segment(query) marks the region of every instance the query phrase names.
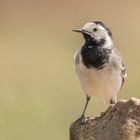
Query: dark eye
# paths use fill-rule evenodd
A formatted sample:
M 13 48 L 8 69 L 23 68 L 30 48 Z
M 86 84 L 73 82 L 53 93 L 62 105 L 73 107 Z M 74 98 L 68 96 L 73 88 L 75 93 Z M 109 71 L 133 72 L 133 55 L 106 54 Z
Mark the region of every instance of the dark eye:
M 98 31 L 98 28 L 93 28 L 94 33 L 95 32 Z

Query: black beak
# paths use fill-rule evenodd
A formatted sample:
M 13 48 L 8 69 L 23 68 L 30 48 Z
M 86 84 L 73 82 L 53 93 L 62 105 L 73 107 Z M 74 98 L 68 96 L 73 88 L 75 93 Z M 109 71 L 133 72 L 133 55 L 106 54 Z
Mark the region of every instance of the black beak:
M 82 29 L 73 29 L 72 31 L 82 33 L 86 32 Z
M 73 29 L 72 31 L 85 34 L 89 35 L 91 34 L 87 31 L 81 28 L 82 29 Z
M 85 40 L 89 40 L 90 38 L 94 39 L 94 37 L 91 37 L 91 33 L 86 30 L 82 28 L 78 29 L 73 29 L 72 31 L 80 33 L 82 33 L 85 39 Z

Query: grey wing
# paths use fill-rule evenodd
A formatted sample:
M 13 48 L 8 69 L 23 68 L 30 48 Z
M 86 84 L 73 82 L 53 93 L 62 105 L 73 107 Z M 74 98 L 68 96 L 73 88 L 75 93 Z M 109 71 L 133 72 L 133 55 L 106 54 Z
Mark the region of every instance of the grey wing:
M 122 63 L 122 67 L 123 65 L 121 72 L 122 83 L 121 88 L 123 87 L 127 76 L 126 69 L 124 63 Z
M 120 53 L 117 48 L 114 48 L 115 53 L 119 58 L 121 62 L 121 74 L 122 82 L 121 89 L 123 87 L 126 80 L 127 75 L 126 70 L 126 68 L 124 64 L 123 59 Z
M 79 64 L 80 62 L 80 51 L 78 49 L 74 55 L 75 64 Z

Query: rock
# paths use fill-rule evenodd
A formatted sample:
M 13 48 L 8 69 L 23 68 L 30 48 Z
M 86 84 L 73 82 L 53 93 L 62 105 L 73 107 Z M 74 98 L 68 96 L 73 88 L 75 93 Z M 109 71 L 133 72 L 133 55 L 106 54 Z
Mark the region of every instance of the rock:
M 90 117 L 86 118 L 84 124 L 81 123 L 80 119 L 76 120 L 75 122 L 71 124 L 70 129 L 70 140 L 140 140 L 140 100 L 135 98 L 131 98 L 131 99 L 127 101 L 123 100 L 118 102 L 114 105 L 110 105 L 109 108 L 98 117 L 92 118 Z

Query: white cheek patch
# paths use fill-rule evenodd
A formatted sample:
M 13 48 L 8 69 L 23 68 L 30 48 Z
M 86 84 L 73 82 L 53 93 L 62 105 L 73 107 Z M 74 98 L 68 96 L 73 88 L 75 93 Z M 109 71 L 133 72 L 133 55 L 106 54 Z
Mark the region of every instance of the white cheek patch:
M 106 38 L 106 42 L 103 47 L 106 48 L 111 49 L 113 47 L 113 43 L 112 39 L 108 34 L 108 33 L 105 28 L 99 25 L 98 24 L 98 28 L 104 32 L 105 32 L 106 35 L 105 40 Z

